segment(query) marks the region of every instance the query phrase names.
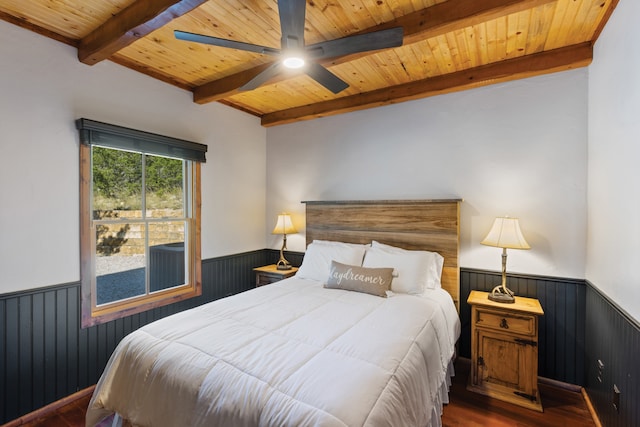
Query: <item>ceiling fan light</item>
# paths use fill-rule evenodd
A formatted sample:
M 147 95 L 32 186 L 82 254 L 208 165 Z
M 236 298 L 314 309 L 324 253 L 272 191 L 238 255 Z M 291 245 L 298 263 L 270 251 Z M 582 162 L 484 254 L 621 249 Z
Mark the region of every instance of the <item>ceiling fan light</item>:
M 302 68 L 305 64 L 305 62 L 303 58 L 296 56 L 292 56 L 284 58 L 282 62 L 284 66 L 288 68 L 295 69 Z

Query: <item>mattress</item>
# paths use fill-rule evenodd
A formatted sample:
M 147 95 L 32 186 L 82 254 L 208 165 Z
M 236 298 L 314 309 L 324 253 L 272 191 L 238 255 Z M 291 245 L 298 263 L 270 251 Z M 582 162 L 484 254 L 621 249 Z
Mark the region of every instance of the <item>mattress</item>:
M 126 336 L 114 351 L 94 391 L 86 416 L 87 425 L 92 426 L 115 414 L 132 425 L 153 426 L 439 426 L 442 404 L 446 402 L 456 341 L 460 332 L 459 319 L 451 297 L 441 289 L 427 291 L 421 296 L 395 294 L 387 298 L 337 289 L 326 289 L 318 282 L 294 277 L 203 305 L 154 322 Z

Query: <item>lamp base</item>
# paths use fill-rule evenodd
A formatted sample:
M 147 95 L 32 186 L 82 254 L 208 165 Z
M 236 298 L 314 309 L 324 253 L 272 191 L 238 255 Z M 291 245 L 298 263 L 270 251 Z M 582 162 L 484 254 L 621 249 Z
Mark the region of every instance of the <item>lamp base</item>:
M 500 303 L 515 303 L 515 298 L 513 292 L 507 288 L 503 289 L 503 285 L 498 285 L 500 286 L 496 286 L 488 296 L 489 300 Z M 506 289 L 506 293 L 505 290 Z
M 286 260 L 282 259 L 278 261 L 278 262 L 276 265 L 277 270 L 291 270 L 292 268 L 291 264 L 289 264 Z

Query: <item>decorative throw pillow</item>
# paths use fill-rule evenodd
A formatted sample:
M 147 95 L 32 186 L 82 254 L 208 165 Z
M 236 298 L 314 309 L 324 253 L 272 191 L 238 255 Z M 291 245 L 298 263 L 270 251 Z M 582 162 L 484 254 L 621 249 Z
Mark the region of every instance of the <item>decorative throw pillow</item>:
M 382 297 L 387 297 L 386 292 L 390 289 L 392 278 L 393 268 L 365 268 L 358 266 L 343 264 L 332 260 L 328 281 L 325 288 L 341 289 L 366 293 Z

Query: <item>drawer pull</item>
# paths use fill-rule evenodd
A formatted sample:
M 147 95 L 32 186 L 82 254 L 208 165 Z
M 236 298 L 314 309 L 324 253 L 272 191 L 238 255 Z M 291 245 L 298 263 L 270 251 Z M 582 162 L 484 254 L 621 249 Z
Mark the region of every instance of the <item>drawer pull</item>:
M 509 327 L 506 318 L 502 318 L 501 322 L 500 323 L 500 327 L 504 329 L 509 329 Z

